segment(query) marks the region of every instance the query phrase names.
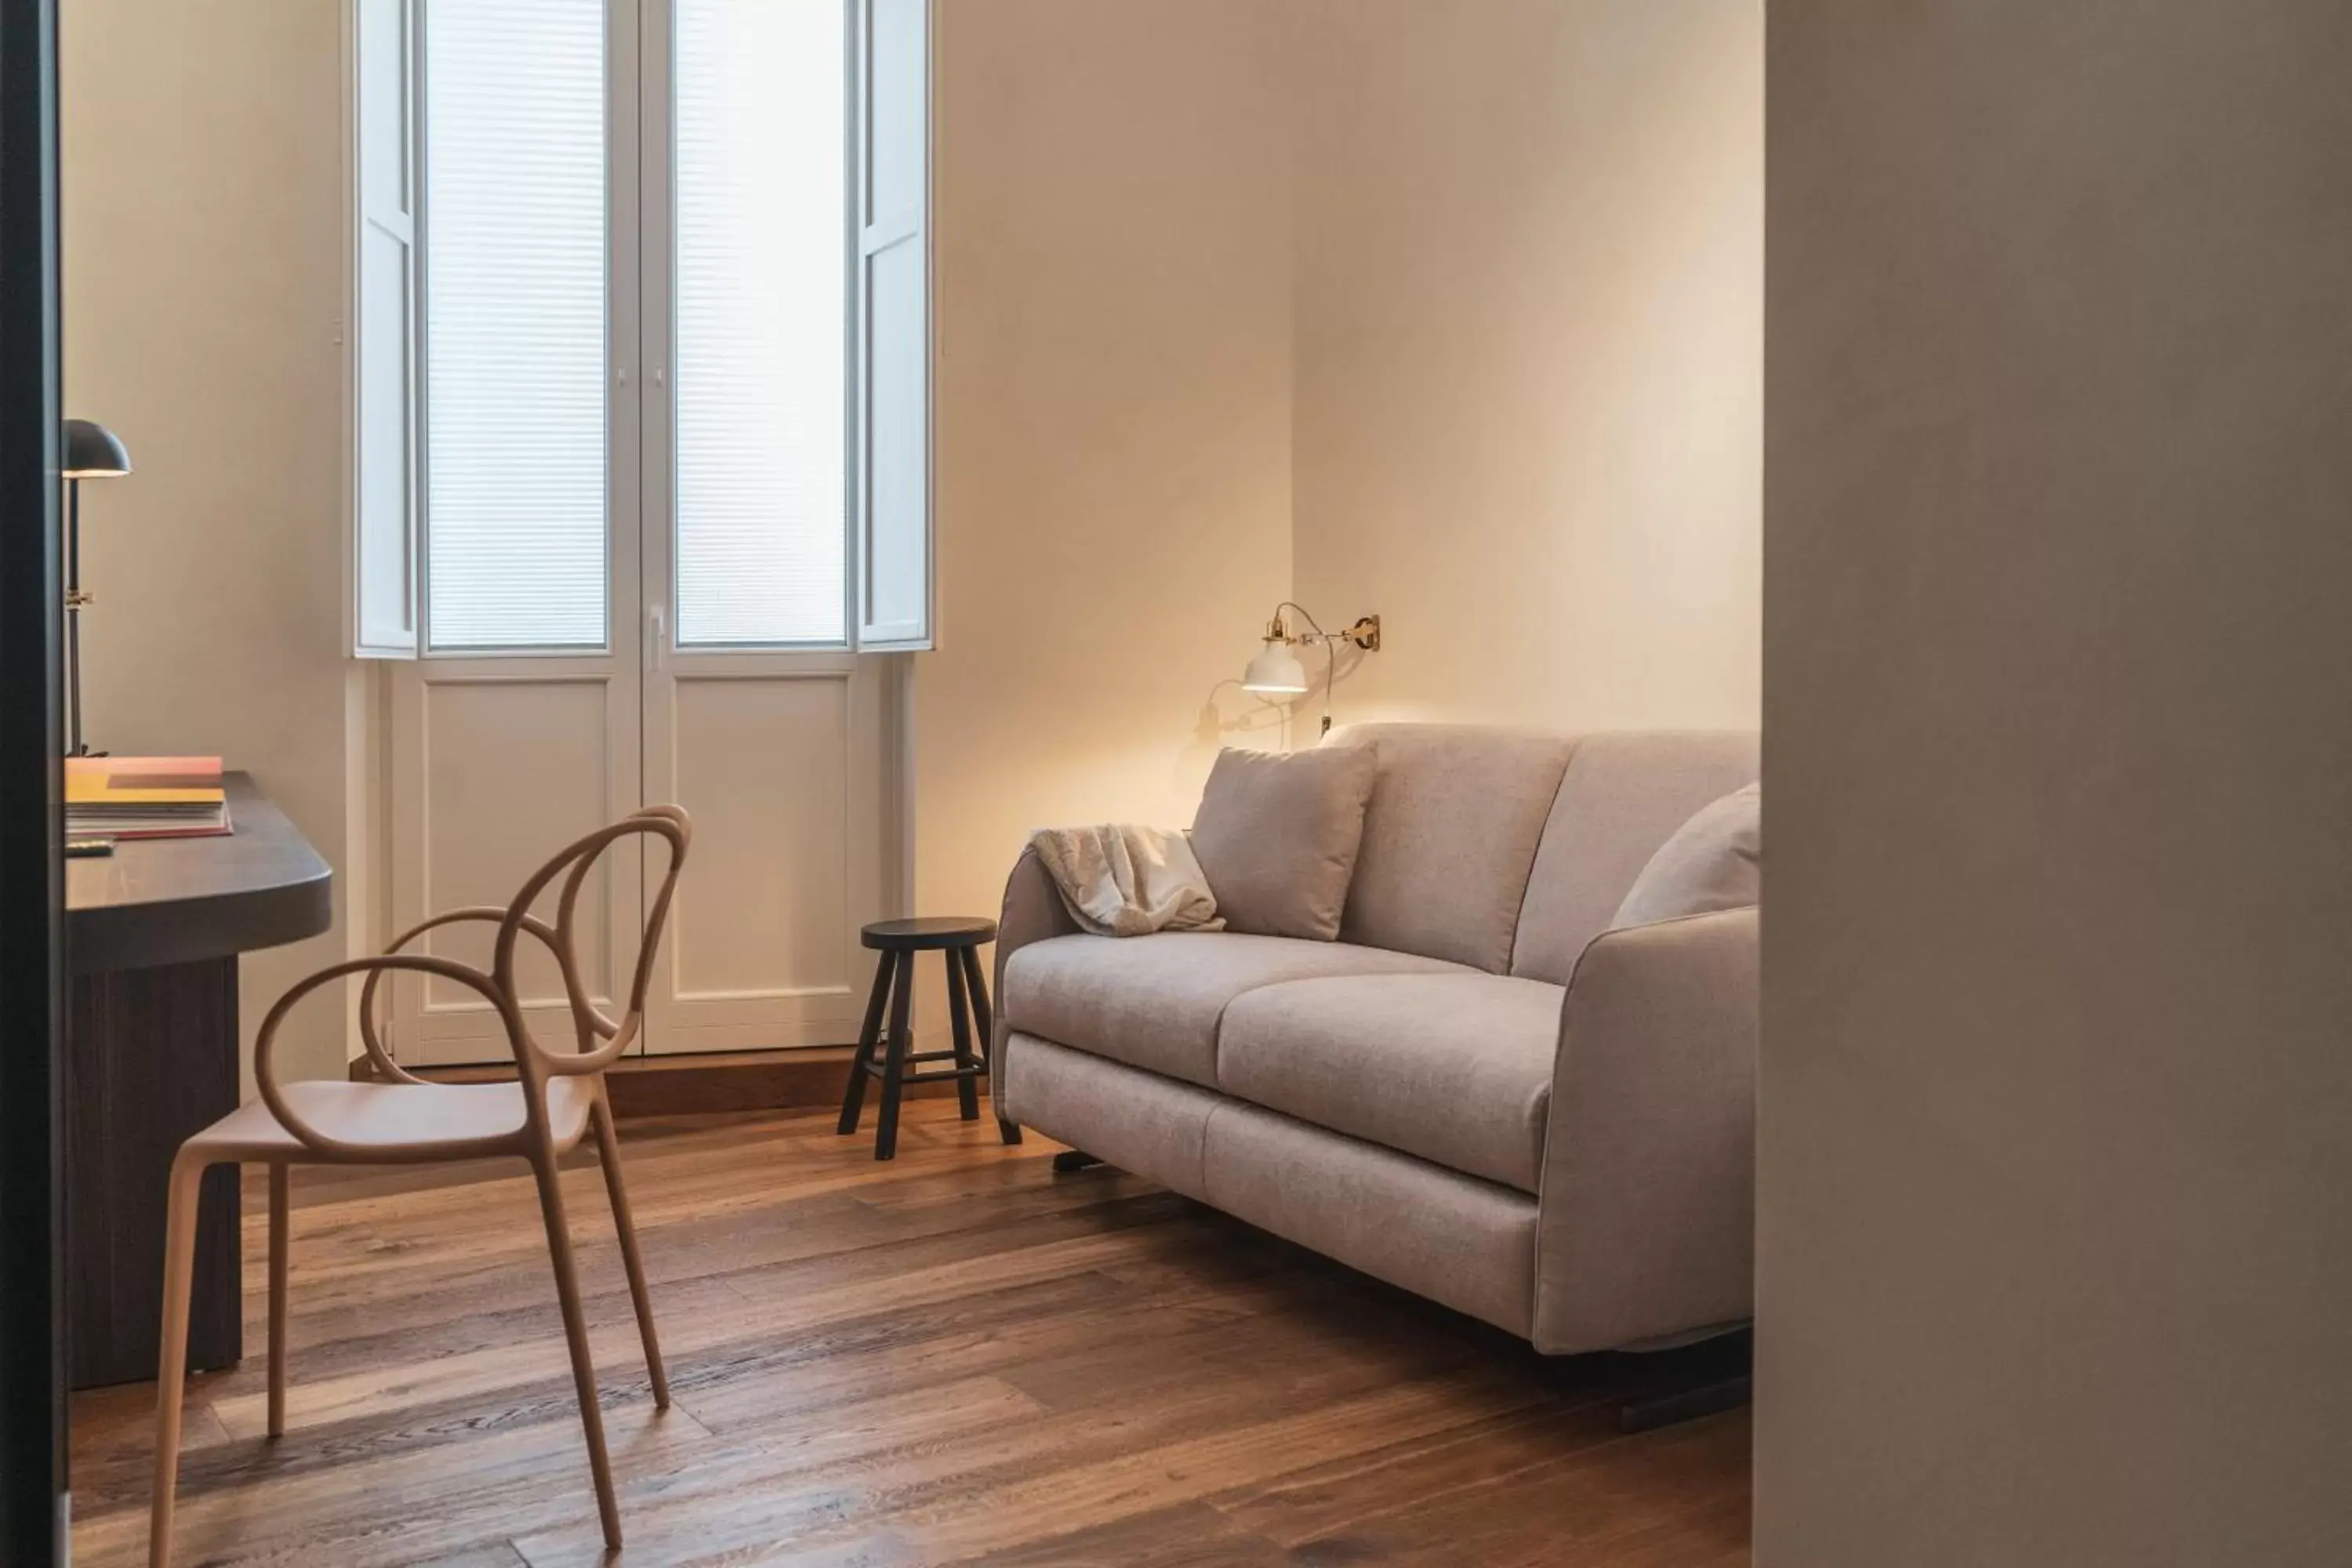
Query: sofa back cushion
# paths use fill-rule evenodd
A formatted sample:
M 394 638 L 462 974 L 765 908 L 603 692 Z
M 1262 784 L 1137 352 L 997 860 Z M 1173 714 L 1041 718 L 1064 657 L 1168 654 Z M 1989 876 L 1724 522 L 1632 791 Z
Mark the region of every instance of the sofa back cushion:
M 1696 811 L 1759 777 L 1759 737 L 1750 731 L 1620 731 L 1588 734 L 1575 742 L 1544 827 L 1517 920 L 1508 972 L 1522 977 L 1566 985 L 1587 942 L 1609 927 L 1621 904 L 1653 856 Z
M 1567 735 L 1467 725 L 1368 723 L 1334 731 L 1327 745 L 1370 747 L 1376 756 L 1375 777 L 1340 932 L 1344 942 L 1438 958 L 1502 973 L 1512 964 L 1514 933 L 1538 847 L 1576 742 Z M 1649 854 L 1699 805 L 1743 781 L 1735 780 L 1674 811 L 1655 837 L 1645 843 L 1598 912 L 1604 923 Z
M 1318 748 L 1286 754 L 1227 749 L 1220 753 L 1207 783 L 1191 835 L 1191 847 L 1228 931 L 1327 942 L 1338 939 L 1373 781 L 1374 758 L 1363 750 Z
M 1752 783 L 1703 807 L 1665 842 L 1644 867 L 1612 920 L 1611 930 L 1757 905 L 1760 899 L 1760 783 Z

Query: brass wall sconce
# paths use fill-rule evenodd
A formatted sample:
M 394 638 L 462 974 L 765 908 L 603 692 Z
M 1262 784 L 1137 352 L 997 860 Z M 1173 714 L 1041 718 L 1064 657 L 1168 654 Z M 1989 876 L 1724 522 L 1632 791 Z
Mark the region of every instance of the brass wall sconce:
M 1327 734 L 1331 727 L 1330 691 L 1336 674 L 1336 647 L 1346 642 L 1367 653 L 1379 651 L 1381 642 L 1381 618 L 1376 615 L 1361 616 L 1354 624 L 1337 632 L 1325 632 L 1307 611 L 1292 601 L 1278 605 L 1265 632 L 1262 649 L 1249 663 L 1241 685 L 1244 690 L 1266 696 L 1297 697 L 1311 689 L 1307 674 L 1294 648 L 1320 643 L 1327 656 L 1324 710 L 1318 733 Z M 1307 629 L 1295 633 L 1284 615 L 1293 611 Z

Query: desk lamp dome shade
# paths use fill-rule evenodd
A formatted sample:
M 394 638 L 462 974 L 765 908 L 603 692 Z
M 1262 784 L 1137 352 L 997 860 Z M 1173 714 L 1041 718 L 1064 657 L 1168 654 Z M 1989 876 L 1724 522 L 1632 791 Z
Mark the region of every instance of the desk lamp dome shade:
M 1268 694 L 1302 694 L 1309 689 L 1307 675 L 1300 661 L 1286 643 L 1270 640 L 1249 662 L 1242 684 L 1244 690 Z
M 89 420 L 70 418 L 64 421 L 61 477 L 73 479 L 123 476 L 131 472 L 131 464 L 122 442 L 107 427 Z

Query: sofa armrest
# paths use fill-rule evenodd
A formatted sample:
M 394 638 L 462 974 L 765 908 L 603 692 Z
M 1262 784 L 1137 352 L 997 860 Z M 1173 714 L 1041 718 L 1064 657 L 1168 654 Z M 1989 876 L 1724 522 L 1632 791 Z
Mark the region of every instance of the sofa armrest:
M 1020 948 L 1036 941 L 1079 932 L 1079 927 L 1034 847 L 1024 847 L 1008 878 L 1002 904 L 995 943 L 992 984 L 995 1015 L 992 1039 L 988 1042 L 992 1095 L 997 1107 L 1003 1106 L 1003 1043 L 1009 1031 L 1005 1016 L 1004 976 L 1008 960 Z
M 1551 1354 L 1622 1347 L 1734 1323 L 1753 1314 L 1755 1116 L 1759 1023 L 1759 912 L 1751 907 L 1609 931 L 1584 949 L 1567 990 L 1549 1111 L 1537 1237 L 1534 1343 Z

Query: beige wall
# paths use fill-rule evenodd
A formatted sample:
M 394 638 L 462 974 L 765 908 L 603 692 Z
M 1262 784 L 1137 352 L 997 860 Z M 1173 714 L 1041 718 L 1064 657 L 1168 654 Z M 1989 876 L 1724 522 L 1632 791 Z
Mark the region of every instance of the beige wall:
M 215 753 L 253 773 L 326 858 L 342 868 L 346 801 L 342 425 L 343 210 L 340 6 L 335 0 L 64 0 L 60 27 L 64 402 L 69 413 L 104 422 L 128 444 L 136 474 L 84 487 L 85 577 L 98 602 L 85 616 L 86 721 L 92 743 L 118 752 Z M 295 977 L 343 953 L 333 935 L 248 958 L 241 988 L 248 1037 L 262 1010 Z M 289 1027 L 283 1061 L 290 1075 L 341 1074 L 343 1029 L 324 1004 Z
M 992 912 L 1028 828 L 1051 823 L 1127 819 L 1187 825 L 1216 747 L 1255 706 L 1234 689 L 1262 619 L 1289 587 L 1291 333 L 1285 14 L 1257 0 L 991 0 L 940 8 L 937 174 L 940 649 L 915 661 L 916 902 L 929 912 Z
M 1289 585 L 1290 258 L 1286 27 L 1280 10 L 1247 0 L 997 1 L 940 8 L 940 653 L 920 660 L 915 780 L 920 826 L 914 881 L 920 907 L 990 910 L 1027 826 L 1077 816 L 1185 822 L 1218 742 L 1271 743 L 1270 715 L 1232 689 L 1257 624 Z M 339 869 L 342 889 L 367 880 L 370 816 L 381 808 L 367 675 L 343 658 L 341 41 L 338 0 L 224 0 L 197 8 L 132 0 L 66 0 L 64 58 L 68 402 L 124 435 L 140 475 L 89 492 L 90 727 L 112 749 L 215 751 L 255 772 Z M 250 960 L 244 991 L 249 1026 L 287 982 L 343 951 L 340 935 Z M 295 1071 L 341 1072 L 344 1040 L 323 1006 L 289 1041 Z
M 944 9 L 939 75 L 940 650 L 917 660 L 917 902 L 925 910 L 990 910 L 1027 827 L 1066 820 L 1188 822 L 1217 744 L 1283 744 L 1277 714 L 1233 687 L 1272 602 L 1293 593 L 1329 624 L 1380 611 L 1389 646 L 1340 679 L 1338 717 L 1426 716 L 1578 725 L 1753 725 L 1758 707 L 1761 320 L 1761 25 L 1758 6 L 1711 0 L 1538 0 L 1452 7 L 1413 0 L 995 0 Z M 1314 700 L 1287 738 L 1312 742 Z
M 1422 0 L 1316 0 L 1299 174 L 1295 554 L 1297 596 L 1328 625 L 1378 611 L 1388 646 L 1339 686 L 1339 717 L 1452 717 L 1570 726 L 1753 726 L 1759 708 L 1763 7 L 1745 0 L 1504 0 L 1446 6 Z
M 1320 614 L 1384 613 L 1391 647 L 1340 687 L 1341 719 L 1394 710 L 1571 723 L 1752 722 L 1754 671 L 1754 8 L 1704 0 L 1524 0 L 1454 9 L 1393 0 L 961 0 L 940 7 L 938 187 L 940 651 L 915 659 L 913 895 L 924 910 L 990 910 L 1026 828 L 1068 819 L 1187 822 L 1218 744 L 1281 744 L 1278 715 L 1234 689 L 1267 610 L 1294 588 Z M 212 749 L 257 772 L 352 886 L 365 884 L 377 756 L 365 677 L 343 657 L 341 62 L 338 0 L 65 0 L 68 401 L 124 434 L 142 472 L 90 495 L 91 724 L 116 750 Z M 345 943 L 332 938 L 248 964 L 247 1013 Z M 320 1012 L 289 1060 L 339 1071 L 343 1044 Z
M 2198 1568 L 2352 1563 L 2352 1163 L 2349 781 L 2352 777 L 2352 13 L 2337 0 L 2083 0 L 2065 5 L 1785 3 L 1772 5 L 1766 762 L 1773 797 L 1761 1116 L 1757 1560 L 1760 1568 Z

